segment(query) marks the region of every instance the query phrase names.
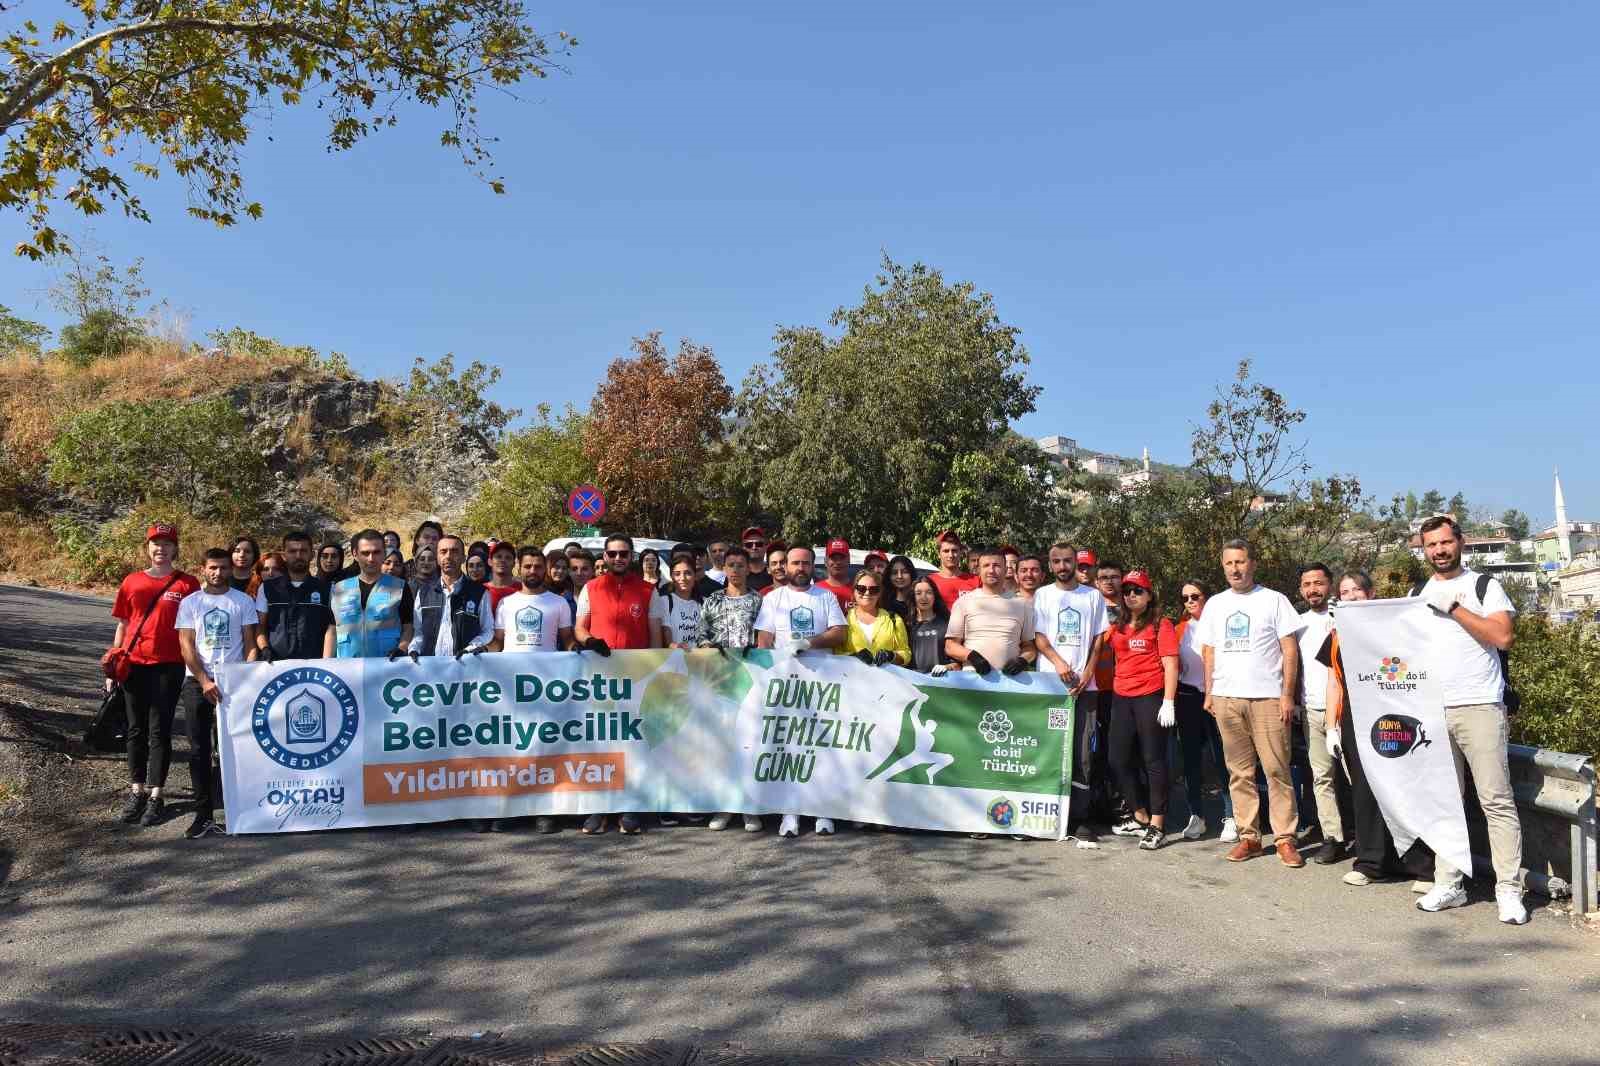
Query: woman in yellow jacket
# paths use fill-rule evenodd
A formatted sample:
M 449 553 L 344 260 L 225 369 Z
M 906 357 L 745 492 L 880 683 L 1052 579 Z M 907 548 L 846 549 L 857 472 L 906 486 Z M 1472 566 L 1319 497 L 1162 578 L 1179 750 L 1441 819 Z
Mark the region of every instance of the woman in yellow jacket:
M 864 568 L 857 574 L 853 588 L 854 602 L 847 613 L 845 641 L 835 650 L 837 654 L 852 655 L 869 665 L 884 665 L 891 662 L 903 667 L 911 665 L 911 653 L 908 633 L 903 619 L 893 611 L 882 608 L 883 583 L 880 575 Z

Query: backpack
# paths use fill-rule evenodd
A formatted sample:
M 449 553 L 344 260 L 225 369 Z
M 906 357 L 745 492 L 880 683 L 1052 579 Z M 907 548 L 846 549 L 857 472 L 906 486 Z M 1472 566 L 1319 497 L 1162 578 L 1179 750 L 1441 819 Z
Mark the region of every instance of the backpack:
M 1520 707 L 1520 696 L 1511 684 L 1509 670 L 1509 653 L 1503 649 L 1497 649 L 1504 685 L 1502 700 L 1508 717 L 1517 713 Z M 1476 594 L 1481 604 L 1484 600 L 1491 580 L 1490 575 L 1479 573 L 1476 579 Z M 1411 597 L 1419 596 L 1430 579 L 1426 578 L 1414 585 L 1409 593 Z

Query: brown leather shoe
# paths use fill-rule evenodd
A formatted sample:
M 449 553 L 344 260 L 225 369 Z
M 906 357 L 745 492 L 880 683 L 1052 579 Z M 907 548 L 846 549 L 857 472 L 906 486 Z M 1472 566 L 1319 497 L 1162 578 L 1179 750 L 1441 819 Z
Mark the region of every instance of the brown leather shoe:
M 1228 862 L 1242 862 L 1260 856 L 1264 851 L 1258 838 L 1242 837 L 1239 841 L 1225 856 Z
M 1288 840 L 1280 840 L 1275 845 L 1278 856 L 1285 867 L 1297 868 L 1305 866 L 1305 862 L 1294 843 Z

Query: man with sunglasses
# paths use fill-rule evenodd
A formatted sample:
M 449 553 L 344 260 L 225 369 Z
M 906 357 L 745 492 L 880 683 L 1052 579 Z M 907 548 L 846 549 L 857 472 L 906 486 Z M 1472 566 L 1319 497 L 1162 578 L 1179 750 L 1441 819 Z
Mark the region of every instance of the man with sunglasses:
M 603 549 L 604 571 L 587 582 L 578 595 L 574 628 L 574 650 L 594 652 L 606 658 L 614 650 L 660 648 L 660 630 L 666 621 L 664 602 L 653 585 L 632 570 L 633 542 L 627 535 L 613 534 L 606 538 Z M 632 835 L 643 831 L 642 821 L 637 813 L 622 813 L 619 825 L 621 833 Z M 604 833 L 608 823 L 608 814 L 593 814 L 585 822 L 581 831 L 586 834 Z
M 740 543 L 747 555 L 749 574 L 745 585 L 750 591 L 762 592 L 772 585 L 772 579 L 765 567 L 768 544 L 764 530 L 758 526 L 752 526 L 744 529 L 741 534 Z
M 1095 688 L 1095 671 L 1109 627 L 1106 599 L 1096 590 L 1080 580 L 1083 557 L 1094 553 L 1076 550 L 1067 542 L 1052 544 L 1048 557 L 1055 583 L 1039 589 L 1033 597 L 1035 644 L 1039 654 L 1057 673 L 1075 701 L 1073 721 L 1073 783 L 1068 815 L 1069 833 L 1082 843 L 1094 843 L 1098 836 L 1087 824 L 1095 785 L 1103 779 L 1095 774 L 1093 742 L 1101 722 L 1098 699 L 1084 695 Z

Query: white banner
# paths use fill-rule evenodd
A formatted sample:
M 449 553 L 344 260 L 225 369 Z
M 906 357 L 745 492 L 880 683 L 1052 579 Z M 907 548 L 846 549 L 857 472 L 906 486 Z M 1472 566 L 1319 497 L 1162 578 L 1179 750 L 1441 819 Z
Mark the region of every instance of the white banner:
M 453 658 L 292 661 L 224 667 L 221 758 L 229 833 L 281 832 L 459 819 L 631 812 L 804 814 L 911 827 L 1061 837 L 1066 829 L 1062 796 L 1070 782 L 1072 702 L 1052 672 L 980 678 L 965 670 L 940 679 L 824 653 L 791 654 L 658 651 L 613 653 L 505 653 Z
M 1381 808 L 1397 849 L 1402 855 L 1418 837 L 1459 871 L 1473 870 L 1460 782 L 1456 774 L 1437 676 L 1438 665 L 1430 661 L 1429 606 L 1419 598 L 1341 602 L 1334 610 L 1349 697 L 1349 720 L 1343 730 L 1344 743 L 1357 743 L 1363 771 Z

